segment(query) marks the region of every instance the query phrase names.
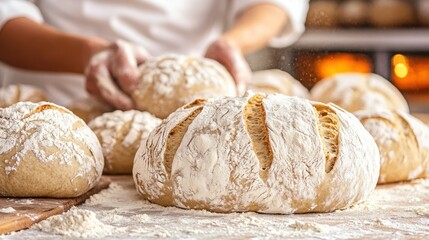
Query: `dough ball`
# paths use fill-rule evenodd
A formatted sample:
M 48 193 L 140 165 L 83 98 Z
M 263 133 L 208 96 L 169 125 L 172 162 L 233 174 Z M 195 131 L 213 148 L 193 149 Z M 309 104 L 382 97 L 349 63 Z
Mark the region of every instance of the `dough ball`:
M 342 2 L 338 11 L 339 15 L 339 21 L 342 25 L 349 26 L 362 26 L 366 24 L 367 24 L 368 15 L 369 9 L 369 5 L 367 1 L 361 0 L 351 0 L 347 1 Z
M 224 96 L 235 96 L 236 92 L 235 84 L 232 78 L 225 68 L 217 62 L 213 60 L 205 58 L 193 57 L 174 55 L 169 55 L 151 59 L 141 66 L 142 77 L 137 89 L 132 95 L 137 109 L 149 112 L 160 118 L 166 118 L 168 115 L 184 105 L 198 98 L 208 98 Z
M 337 26 L 338 18 L 338 4 L 336 1 L 328 0 L 315 0 L 311 1 L 308 13 L 307 14 L 306 25 L 311 28 L 331 28 Z
M 380 151 L 381 165 L 380 174 L 378 183 L 387 183 L 410 180 L 418 178 L 425 177 L 429 174 L 429 165 L 428 161 L 429 155 L 429 128 L 419 120 L 408 114 L 396 111 L 360 111 L 355 113 L 365 127 L 375 140 Z
M 46 197 L 61 198 L 76 197 L 90 190 L 98 181 L 101 176 L 104 163 L 101 148 L 96 136 L 86 124 L 67 109 L 48 102 L 31 103 L 27 102 L 21 102 L 0 110 L 0 196 L 17 197 Z
M 104 114 L 91 121 L 88 125 L 96 134 L 101 144 L 105 161 L 104 169 L 103 172 L 110 174 L 131 174 L 135 154 L 142 140 L 144 140 L 155 127 L 160 124 L 161 120 L 146 112 L 142 112 L 134 110 L 124 111 L 117 110 L 113 112 Z
M 35 102 L 46 101 L 47 98 L 42 90 L 36 87 L 29 85 L 17 84 L 15 85 L 9 85 L 0 89 L 0 108 L 4 108 L 14 104 L 18 102 Z
M 309 98 L 309 93 L 308 89 L 304 87 L 301 83 L 286 72 L 276 69 L 272 69 L 270 70 L 266 70 L 254 72 L 251 81 L 248 85 L 248 89 L 255 92 L 272 93 L 280 93 L 289 96 L 296 96 L 304 98 Z
M 327 104 L 312 102 L 302 98 L 285 96 L 281 94 L 249 94 L 244 97 L 232 97 L 197 101 L 181 108 L 172 114 L 157 127 L 140 147 L 136 155 L 133 171 L 133 176 L 139 193 L 146 199 L 157 204 L 192 209 L 204 209 L 217 212 L 242 212 L 251 211 L 282 214 L 316 212 L 329 212 L 348 207 L 367 198 L 376 186 L 380 165 L 378 149 L 373 139 L 356 117 L 332 104 Z
M 67 108 L 87 123 L 88 123 L 93 119 L 103 114 L 104 113 L 113 111 L 114 109 L 113 107 L 109 105 L 104 103 L 97 99 L 95 98 L 90 97 L 86 98 L 78 99 L 72 102 Z
M 414 11 L 410 1 L 406 0 L 373 0 L 370 9 L 369 15 L 370 21 L 374 26 L 379 27 L 396 27 L 409 26 L 415 22 L 414 15 Z
M 409 112 L 408 104 L 402 94 L 389 81 L 378 75 L 374 74 L 348 73 L 346 74 L 339 74 L 319 81 L 311 90 L 311 96 L 313 100 L 326 103 L 331 102 L 351 112 L 362 110 L 376 110 L 391 109 L 405 112 Z

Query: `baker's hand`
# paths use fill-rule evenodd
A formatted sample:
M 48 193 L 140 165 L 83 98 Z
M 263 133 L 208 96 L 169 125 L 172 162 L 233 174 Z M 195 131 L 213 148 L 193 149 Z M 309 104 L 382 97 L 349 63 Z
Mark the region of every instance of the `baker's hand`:
M 240 96 L 246 91 L 247 85 L 251 78 L 252 73 L 250 68 L 240 49 L 233 44 L 233 42 L 225 38 L 220 38 L 209 46 L 206 52 L 205 57 L 213 59 L 217 61 L 223 65 L 229 72 L 232 76 L 236 84 L 238 93 Z
M 116 40 L 111 46 L 104 50 L 93 55 L 86 68 L 85 74 L 86 78 L 86 88 L 89 93 L 103 100 L 116 108 L 123 110 L 128 110 L 133 108 L 133 103 L 129 96 L 136 86 L 140 75 L 139 73 L 138 66 L 146 61 L 150 56 L 148 52 L 143 48 L 121 40 Z

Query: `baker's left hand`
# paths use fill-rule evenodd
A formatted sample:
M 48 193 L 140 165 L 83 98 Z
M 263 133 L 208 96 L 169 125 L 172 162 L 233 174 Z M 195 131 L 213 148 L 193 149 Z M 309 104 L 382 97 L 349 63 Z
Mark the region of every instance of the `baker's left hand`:
M 231 75 L 236 83 L 238 96 L 240 96 L 246 91 L 247 85 L 251 78 L 252 73 L 249 65 L 243 55 L 241 50 L 231 41 L 226 38 L 221 37 L 210 45 L 206 51 L 205 57 L 215 60 L 222 64 L 228 71 Z

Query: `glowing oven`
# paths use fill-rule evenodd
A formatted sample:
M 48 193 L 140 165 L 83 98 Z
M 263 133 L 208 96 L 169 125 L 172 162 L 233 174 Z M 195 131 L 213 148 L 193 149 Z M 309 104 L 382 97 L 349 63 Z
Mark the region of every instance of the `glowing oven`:
M 277 53 L 277 57 L 280 68 L 291 73 L 307 87 L 311 88 L 318 81 L 333 74 L 347 72 L 377 73 L 392 82 L 405 96 L 409 101 L 419 100 L 418 107 L 411 106 L 412 110 L 429 112 L 429 56 L 429 28 L 419 29 L 340 29 L 308 30 L 296 44 Z

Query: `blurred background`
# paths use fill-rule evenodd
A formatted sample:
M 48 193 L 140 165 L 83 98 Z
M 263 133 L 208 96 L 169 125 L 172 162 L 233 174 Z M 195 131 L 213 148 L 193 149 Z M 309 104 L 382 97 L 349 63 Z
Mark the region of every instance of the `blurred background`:
M 410 105 L 412 112 L 429 112 L 429 0 L 311 0 L 306 23 L 306 31 L 298 41 L 290 47 L 281 50 L 265 49 L 249 56 L 248 60 L 254 70 L 278 68 L 289 72 L 305 86 L 310 89 L 317 81 L 337 73 L 350 72 L 360 72 L 365 73 L 374 72 L 388 79 L 404 94 Z

